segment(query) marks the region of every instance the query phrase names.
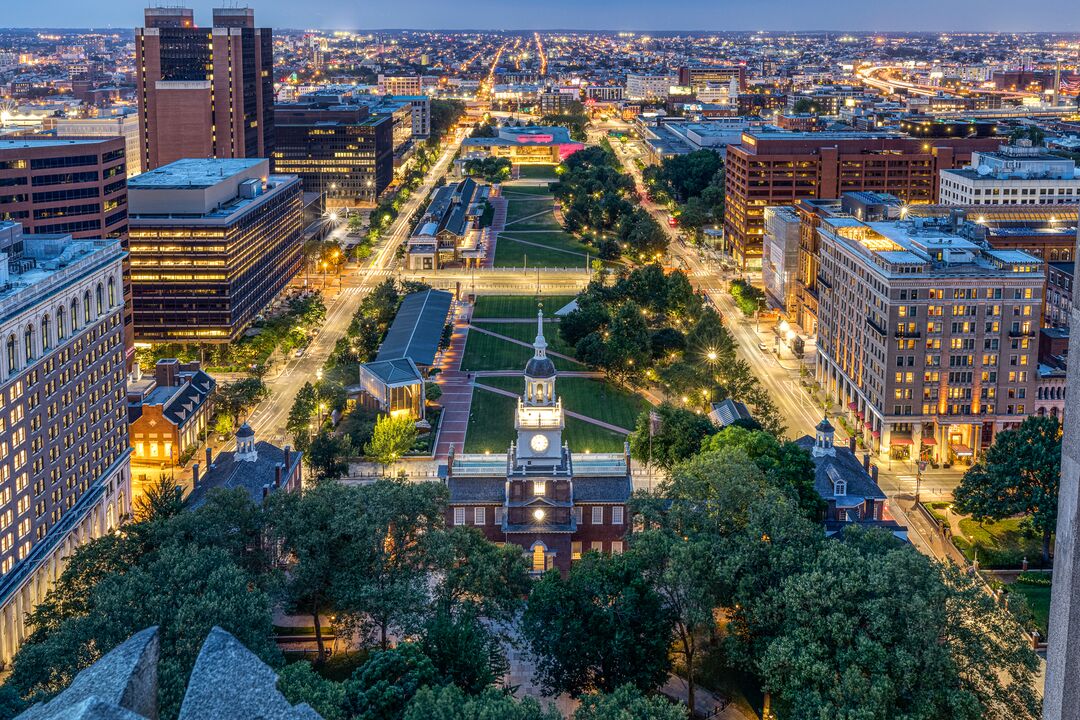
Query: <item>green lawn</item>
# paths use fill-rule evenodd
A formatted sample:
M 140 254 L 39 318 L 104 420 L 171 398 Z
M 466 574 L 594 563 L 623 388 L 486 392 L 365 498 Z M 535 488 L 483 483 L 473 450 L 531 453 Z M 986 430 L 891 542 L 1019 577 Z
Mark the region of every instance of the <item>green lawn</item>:
M 556 179 L 555 165 L 551 164 L 547 165 L 519 165 L 519 177 L 523 179 Z
M 537 311 L 537 302 L 542 300 L 546 316 L 570 303 L 576 297 L 571 295 L 542 295 L 538 297 L 534 295 L 483 295 L 476 298 L 473 314 L 474 319 L 523 318 L 535 318 Z
M 1031 612 L 1033 622 L 1044 640 L 1048 637 L 1048 628 L 1051 594 L 1051 587 L 1032 585 L 1017 582 L 1007 586 L 1009 594 L 1022 596 Z
M 560 232 L 513 235 L 511 231 L 499 234 L 497 241 L 494 262 L 495 267 L 531 268 L 566 267 L 585 267 L 587 259 L 596 257 L 591 248 Z
M 560 397 L 566 410 L 629 429 L 633 428 L 638 415 L 649 408 L 649 404 L 644 398 L 598 379 L 570 377 L 556 379 L 556 395 Z M 517 393 L 522 391 L 523 383 L 522 378 L 502 377 L 487 377 L 480 380 L 483 384 Z
M 516 437 L 513 420 L 516 404 L 516 399 L 479 389 L 474 390 L 464 449 L 465 453 L 481 453 L 487 451 L 495 453 L 505 452 Z M 573 418 L 568 418 L 563 438 L 574 452 L 622 452 L 624 436 Z
M 536 323 L 501 323 L 484 321 L 477 323 L 478 327 L 526 342 L 530 343 L 534 342 L 536 334 Z M 558 323 L 545 322 L 544 332 L 549 351 L 559 353 L 573 357 L 575 349 L 564 341 L 558 331 Z
M 553 214 L 553 206 L 531 201 L 511 201 L 508 205 L 508 218 L 506 224 L 507 233 L 525 230 L 532 231 L 540 230 L 562 232 L 562 227 Z M 515 216 L 510 217 L 509 213 L 512 208 Z M 545 213 L 540 215 L 535 213 Z
M 973 560 L 977 554 L 981 566 L 989 569 L 1000 568 L 1015 568 L 1020 566 L 1024 557 L 1028 557 L 1029 563 L 1034 566 L 1041 561 L 1041 538 L 1025 531 L 1023 518 L 1011 518 L 1003 521 L 980 523 L 971 519 L 961 520 L 959 524 L 964 537 L 954 536 L 954 543 L 969 560 Z
M 508 224 L 537 213 L 546 212 L 545 217 L 551 218 L 554 205 L 550 196 L 540 197 L 516 197 L 507 195 L 507 210 L 506 223 Z
M 533 185 L 517 185 L 510 183 L 503 183 L 501 192 L 511 200 L 513 195 L 530 195 L 551 198 L 552 194 L 549 187 Z
M 466 371 L 487 370 L 523 370 L 527 362 L 533 355 L 533 349 L 480 332 L 470 331 L 461 363 L 461 369 Z M 581 370 L 585 367 L 574 361 L 568 361 L 554 356 L 552 359 L 557 369 L 568 370 L 572 369 Z

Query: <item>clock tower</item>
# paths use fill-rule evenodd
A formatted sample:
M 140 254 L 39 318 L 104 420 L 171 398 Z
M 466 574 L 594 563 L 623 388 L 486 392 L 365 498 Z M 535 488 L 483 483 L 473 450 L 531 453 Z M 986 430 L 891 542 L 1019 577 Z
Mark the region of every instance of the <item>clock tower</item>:
M 556 371 L 553 363 L 546 353 L 547 344 L 543 332 L 543 314 L 542 309 L 538 311 L 537 334 L 533 345 L 534 355 L 527 364 L 524 373 L 525 385 L 524 394 L 519 400 L 515 418 L 515 428 L 517 432 L 516 454 L 518 462 L 526 464 L 559 462 L 562 458 L 562 432 L 565 422 L 561 400 L 556 397 L 554 391 Z

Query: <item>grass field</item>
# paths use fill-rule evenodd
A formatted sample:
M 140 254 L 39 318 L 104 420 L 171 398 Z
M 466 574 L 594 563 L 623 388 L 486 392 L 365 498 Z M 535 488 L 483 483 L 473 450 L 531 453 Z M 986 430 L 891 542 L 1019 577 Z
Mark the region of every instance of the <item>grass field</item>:
M 494 267 L 513 268 L 545 268 L 584 267 L 587 260 L 596 255 L 590 255 L 591 249 L 566 235 L 556 240 L 554 232 L 541 235 L 522 235 L 516 237 L 508 233 L 500 233 L 496 245 Z
M 519 165 L 519 177 L 523 179 L 547 179 L 556 180 L 555 165 Z
M 529 343 L 534 342 L 536 334 L 536 323 L 501 323 L 484 321 L 477 323 L 478 327 Z M 549 351 L 559 353 L 573 357 L 575 349 L 564 341 L 558 331 L 558 323 L 545 322 L 544 333 L 547 342 Z
M 633 429 L 637 416 L 649 408 L 649 404 L 644 398 L 600 380 L 588 378 L 564 377 L 556 379 L 556 394 L 561 398 L 566 409 L 598 420 L 629 429 Z M 506 377 L 488 377 L 481 380 L 483 384 L 514 392 L 521 392 L 524 383 L 520 378 Z
M 513 200 L 508 203 L 507 233 L 525 230 L 530 231 L 542 230 L 563 233 L 562 227 L 555 218 L 553 212 L 553 206 L 533 201 L 521 201 Z M 545 214 L 536 215 L 541 212 Z
M 465 453 L 481 453 L 487 451 L 495 453 L 504 452 L 516 438 L 512 420 L 516 406 L 516 399 L 479 389 L 474 390 L 468 428 L 464 448 Z M 622 452 L 624 439 L 622 435 L 573 418 L 568 418 L 563 438 L 575 452 Z
M 477 297 L 474 307 L 473 318 L 478 319 L 521 318 L 535 318 L 537 311 L 537 303 L 542 301 L 546 316 L 561 308 L 573 300 L 575 296 L 565 295 L 484 295 Z
M 1032 619 L 1044 640 L 1047 636 L 1050 608 L 1051 587 L 1045 586 L 1030 585 L 1018 582 L 1007 586 L 1010 595 L 1019 595 L 1023 597 L 1032 614 Z
M 1001 521 L 980 523 L 971 519 L 961 520 L 959 524 L 964 537 L 954 536 L 954 543 L 969 560 L 973 560 L 977 552 L 980 565 L 987 568 L 1014 568 L 1020 566 L 1025 556 L 1033 566 L 1041 560 L 1041 538 L 1024 531 L 1024 518 L 1011 518 Z
M 515 185 L 511 183 L 502 185 L 502 194 L 510 197 L 511 200 L 515 196 L 537 196 L 537 199 L 546 198 L 552 198 L 551 190 L 547 186 L 527 185 Z
M 507 196 L 507 215 L 506 220 L 507 224 L 516 222 L 528 216 L 543 212 L 547 213 L 546 217 L 554 219 L 551 213 L 554 206 L 550 197 L 530 197 L 524 196 L 518 197 L 512 196 Z
M 522 371 L 533 354 L 533 349 L 479 332 L 470 331 L 461 363 L 461 369 L 466 371 L 489 370 L 509 370 Z M 551 358 L 558 370 L 584 370 L 584 366 L 574 361 L 569 361 L 556 357 Z

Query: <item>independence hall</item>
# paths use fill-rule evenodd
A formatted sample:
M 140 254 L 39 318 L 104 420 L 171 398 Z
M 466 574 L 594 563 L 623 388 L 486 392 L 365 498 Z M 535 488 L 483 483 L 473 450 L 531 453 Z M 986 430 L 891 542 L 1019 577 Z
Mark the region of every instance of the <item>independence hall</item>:
M 130 237 L 135 334 L 137 342 L 227 342 L 236 338 L 301 269 L 302 185 L 295 175 L 270 175 L 268 159 L 183 159 L 143 174 L 129 181 Z

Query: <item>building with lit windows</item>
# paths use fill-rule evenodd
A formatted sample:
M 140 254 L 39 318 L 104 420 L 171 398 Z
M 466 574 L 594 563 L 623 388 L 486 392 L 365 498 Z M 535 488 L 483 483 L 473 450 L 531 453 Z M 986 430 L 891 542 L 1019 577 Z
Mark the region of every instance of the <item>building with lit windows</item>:
M 273 84 L 273 37 L 270 28 L 255 28 L 254 11 L 246 7 L 214 8 L 211 27 L 197 27 L 191 9 L 179 7 L 150 7 L 145 10 L 145 27 L 135 29 L 135 69 L 143 170 L 153 169 L 182 158 L 267 158 L 274 148 Z
M 352 207 L 373 207 L 382 193 L 392 181 L 394 169 L 393 120 L 390 115 L 371 115 L 367 107 L 360 105 L 323 106 L 316 103 L 301 103 L 275 105 L 276 145 L 272 159 L 274 172 L 297 175 L 302 179 L 305 191 L 321 193 L 327 208 Z
M 575 152 L 583 148 L 584 144 L 571 140 L 568 129 L 561 127 L 527 126 L 529 127 L 500 127 L 497 137 L 476 137 L 466 138 L 462 144 L 462 158 L 467 159 L 479 157 L 500 157 L 509 159 L 513 164 L 558 164 Z
M 628 447 L 621 455 L 571 451 L 561 438 L 565 425 L 565 411 L 555 391 L 556 369 L 546 353 L 542 313 L 538 313 L 538 331 L 534 344 L 534 353 L 524 370 L 524 392 L 518 401 L 514 421 L 517 438 L 506 453 L 455 454 L 452 448 L 448 464 L 449 506 L 447 512 L 447 524 L 477 527 L 490 541 L 518 544 L 529 559 L 531 571 L 538 574 L 554 567 L 565 573 L 584 552 L 622 553 L 629 522 L 626 509 L 632 493 Z
M 123 324 L 123 251 L 119 240 L 77 240 L 68 235 L 24 235 L 19 223 L 0 223 L 0 441 L 0 665 L 7 666 L 30 631 L 24 621 L 63 570 L 65 558 L 80 544 L 111 531 L 131 509 Z
M 135 340 L 146 342 L 227 342 L 236 339 L 300 270 L 303 211 L 301 180 L 294 175 L 271 175 L 267 159 L 186 159 L 145 173 L 132 180 L 129 189 L 131 270 Z
M 973 151 L 995 149 L 1000 142 L 992 138 L 919 139 L 892 132 L 789 132 L 761 129 L 744 132 L 741 144 L 728 146 L 725 163 L 726 198 L 724 224 L 725 236 L 733 256 L 743 267 L 757 268 L 761 261 L 765 206 L 794 205 L 797 200 L 838 198 L 845 192 L 866 191 L 892 194 L 909 205 L 937 202 L 939 170 L 968 165 Z
M 1080 173 L 1074 160 L 1050 154 L 1044 148 L 1032 146 L 1030 140 L 1021 140 L 1013 145 L 1003 145 L 995 152 L 973 152 L 970 167 L 941 170 L 940 199 L 943 205 L 1021 205 L 1074 204 L 1080 202 Z
M 947 219 L 914 218 L 907 220 L 864 221 L 849 216 L 822 217 L 816 230 L 819 242 L 817 380 L 835 402 L 845 407 L 868 449 L 893 457 L 965 464 L 975 461 L 1000 430 L 1017 425 L 1034 412 L 1038 382 L 1038 343 L 1045 278 L 1044 263 L 1032 255 L 1018 250 L 999 250 L 956 233 Z

